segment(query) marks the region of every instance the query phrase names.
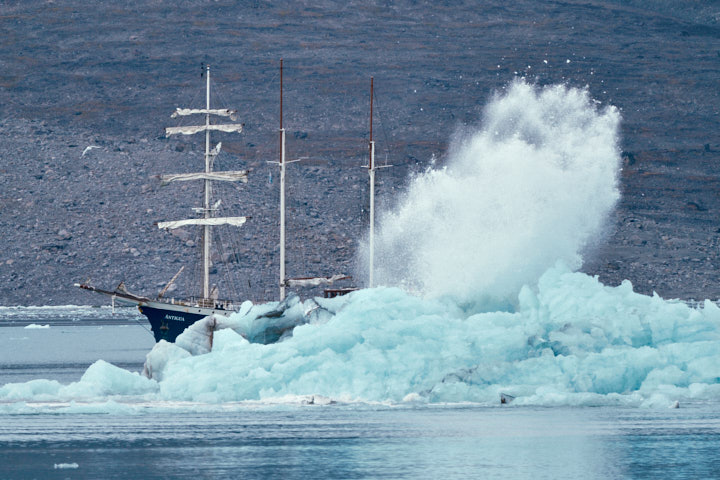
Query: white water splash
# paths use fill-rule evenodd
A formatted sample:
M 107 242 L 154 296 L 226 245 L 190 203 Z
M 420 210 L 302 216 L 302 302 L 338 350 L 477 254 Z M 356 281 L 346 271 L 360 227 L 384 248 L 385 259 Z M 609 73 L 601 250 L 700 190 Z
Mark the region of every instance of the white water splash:
M 620 161 L 618 142 L 619 113 L 613 106 L 599 110 L 586 91 L 557 85 L 540 88 L 518 80 L 503 94 L 499 94 L 487 105 L 480 130 L 464 135 L 454 143 L 445 166 L 432 169 L 414 178 L 405 197 L 394 210 L 383 215 L 376 240 L 376 275 L 379 284 L 400 286 L 433 297 L 447 295 L 463 300 L 477 300 L 478 296 L 505 299 L 514 297 L 522 285 L 535 283 L 542 273 L 560 259 L 573 269 L 581 266 L 581 252 L 601 233 L 607 218 L 619 198 L 617 180 Z

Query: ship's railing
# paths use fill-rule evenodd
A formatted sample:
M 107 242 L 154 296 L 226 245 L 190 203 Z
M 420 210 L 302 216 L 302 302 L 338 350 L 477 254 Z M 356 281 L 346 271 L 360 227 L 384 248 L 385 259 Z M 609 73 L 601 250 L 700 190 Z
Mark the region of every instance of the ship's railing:
M 324 289 L 323 293 L 325 298 L 333 298 L 337 296 L 341 296 L 359 289 L 355 287 L 344 287 L 342 288 L 334 288 Z
M 691 299 L 689 300 L 683 300 L 680 302 L 684 303 L 691 308 L 695 309 L 699 309 L 703 308 L 705 304 L 705 300 L 699 301 L 701 300 L 697 300 Z M 716 301 L 712 301 L 710 302 L 716 305 L 716 306 L 720 307 L 720 300 L 714 300 Z
M 218 299 L 210 299 L 198 297 L 191 297 L 181 300 L 171 299 L 169 303 L 174 304 L 192 306 L 224 310 L 235 310 L 236 302 L 232 300 Z

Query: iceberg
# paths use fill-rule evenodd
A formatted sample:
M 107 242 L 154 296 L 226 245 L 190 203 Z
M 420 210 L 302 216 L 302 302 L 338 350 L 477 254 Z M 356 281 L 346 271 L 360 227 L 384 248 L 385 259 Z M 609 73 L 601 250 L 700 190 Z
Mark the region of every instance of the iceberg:
M 720 308 L 708 300 L 701 309 L 633 292 L 629 281 L 617 287 L 606 287 L 596 279 L 558 264 L 546 272 L 535 287 L 522 288 L 514 311 L 467 311 L 449 298 L 427 299 L 411 295 L 398 288 L 374 288 L 352 293 L 326 323 L 310 323 L 296 327 L 293 336 L 271 345 L 252 344 L 231 328 L 217 331 L 213 349 L 204 355 L 176 355 L 176 360 L 159 362 L 152 367 L 159 379 L 159 398 L 209 402 L 274 399 L 278 397 L 318 395 L 343 401 L 401 401 L 499 403 L 500 394 L 515 397 L 512 405 L 670 405 L 675 401 L 716 398 L 720 393 Z

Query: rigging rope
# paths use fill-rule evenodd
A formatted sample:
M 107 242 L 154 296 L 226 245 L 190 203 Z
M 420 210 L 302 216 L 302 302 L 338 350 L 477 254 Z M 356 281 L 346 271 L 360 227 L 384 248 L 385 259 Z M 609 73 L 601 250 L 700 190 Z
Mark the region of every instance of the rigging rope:
M 225 278 L 228 284 L 227 286 L 230 293 L 230 297 L 226 296 L 225 299 L 235 299 L 240 300 L 239 291 L 236 285 L 229 266 L 230 262 L 225 260 L 227 257 L 225 253 L 225 249 L 219 233 L 215 228 L 214 235 L 214 241 L 217 246 L 217 249 L 223 264 L 225 272 Z
M 135 318 L 135 320 L 134 321 L 140 326 L 152 335 L 154 336 L 154 333 L 143 324 L 139 318 Z M 144 320 L 147 321 L 147 320 L 148 319 Z M 145 318 L 144 316 L 143 318 Z
M 387 165 L 388 156 L 394 157 L 394 152 L 391 152 L 391 145 L 388 137 L 387 132 L 384 121 L 382 119 L 382 115 L 380 111 L 379 101 L 379 97 L 376 88 L 374 94 L 374 99 L 376 107 L 377 116 L 379 119 L 381 128 L 385 142 L 384 151 L 385 149 L 385 165 Z

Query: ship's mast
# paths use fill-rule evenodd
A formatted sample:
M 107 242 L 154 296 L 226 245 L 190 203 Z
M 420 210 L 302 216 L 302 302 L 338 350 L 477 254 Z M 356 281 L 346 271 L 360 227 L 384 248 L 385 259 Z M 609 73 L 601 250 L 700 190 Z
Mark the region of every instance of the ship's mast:
M 283 61 L 281 58 L 280 63 L 280 127 L 279 131 L 280 149 L 279 161 L 270 161 L 267 163 L 278 164 L 280 169 L 280 250 L 279 289 L 280 301 L 284 300 L 286 295 L 286 287 L 305 287 L 331 284 L 336 281 L 351 278 L 342 274 L 338 274 L 327 277 L 286 278 L 285 245 L 286 238 L 285 225 L 285 186 L 286 168 L 287 164 L 294 163 L 302 159 L 287 160 L 285 147 L 286 133 L 283 124 Z
M 279 161 L 280 173 L 280 273 L 280 301 L 284 300 L 285 296 L 285 167 L 285 130 L 283 127 L 283 61 L 281 58 L 280 63 L 280 155 Z
M 247 171 L 213 171 L 213 159 L 219 153 L 221 146 L 220 142 L 211 151 L 210 144 L 210 130 L 241 133 L 244 125 L 235 123 L 229 123 L 211 124 L 210 119 L 211 115 L 229 118 L 235 122 L 237 111 L 228 109 L 210 109 L 210 66 L 205 66 L 204 71 L 206 78 L 206 101 L 205 108 L 200 109 L 188 108 L 177 108 L 171 117 L 186 116 L 197 114 L 205 114 L 205 125 L 198 125 L 169 127 L 165 129 L 166 136 L 178 134 L 189 135 L 205 132 L 205 166 L 204 171 L 196 173 L 187 173 L 164 175 L 159 176 L 163 183 L 182 181 L 203 180 L 204 188 L 204 199 L 202 207 L 192 209 L 201 214 L 201 218 L 186 219 L 174 221 L 158 222 L 157 226 L 162 229 L 175 229 L 190 225 L 203 226 L 203 271 L 202 288 L 203 306 L 214 305 L 214 301 L 210 298 L 212 294 L 210 288 L 211 242 L 211 226 L 223 225 L 242 226 L 246 221 L 248 217 L 215 217 L 214 210 L 218 207 L 212 205 L 212 181 L 247 182 Z
M 370 129 L 369 152 L 369 160 L 368 167 L 370 186 L 370 214 L 369 237 L 369 276 L 368 287 L 373 288 L 374 257 L 374 205 L 375 183 L 375 144 L 373 140 L 373 95 L 374 91 L 373 84 L 374 80 L 371 76 L 370 101 Z
M 211 242 L 210 225 L 206 224 L 203 228 L 203 298 L 207 300 L 210 296 L 210 289 L 209 282 Z M 209 128 L 210 122 L 210 66 L 206 65 L 206 109 L 209 113 L 206 113 L 205 158 L 205 173 L 208 174 L 212 172 L 211 156 L 210 151 L 210 132 Z M 211 202 L 212 186 L 209 178 L 205 178 L 204 183 L 204 216 L 207 220 L 212 216 L 211 207 Z

